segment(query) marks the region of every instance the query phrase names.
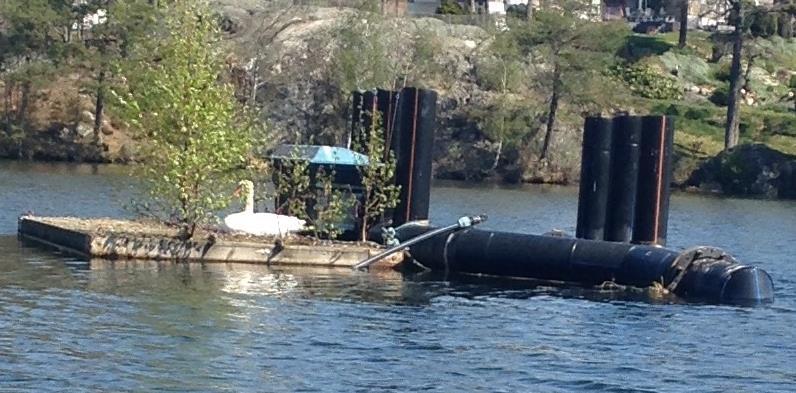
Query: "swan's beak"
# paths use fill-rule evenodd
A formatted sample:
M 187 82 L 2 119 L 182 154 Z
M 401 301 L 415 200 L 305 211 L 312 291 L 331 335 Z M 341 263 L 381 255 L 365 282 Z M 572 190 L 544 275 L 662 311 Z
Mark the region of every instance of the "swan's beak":
M 238 185 L 233 192 L 233 194 L 232 195 L 236 197 L 240 197 L 242 189 L 242 186 L 240 185 Z

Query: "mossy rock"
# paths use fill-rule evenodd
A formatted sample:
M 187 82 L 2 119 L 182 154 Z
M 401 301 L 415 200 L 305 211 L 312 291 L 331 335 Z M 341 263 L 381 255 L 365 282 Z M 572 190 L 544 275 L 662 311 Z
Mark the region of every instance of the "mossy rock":
M 762 144 L 749 144 L 738 146 L 728 151 L 723 152 L 704 162 L 688 179 L 684 185 L 714 191 L 719 191 L 727 195 L 750 196 L 768 198 L 796 198 L 796 178 L 794 178 L 794 168 L 796 168 L 796 156 L 786 154 Z
M 703 59 L 697 56 L 678 53 L 670 50 L 659 57 L 660 61 L 670 74 L 676 74 L 679 79 L 697 85 L 709 85 L 715 83 L 712 67 Z

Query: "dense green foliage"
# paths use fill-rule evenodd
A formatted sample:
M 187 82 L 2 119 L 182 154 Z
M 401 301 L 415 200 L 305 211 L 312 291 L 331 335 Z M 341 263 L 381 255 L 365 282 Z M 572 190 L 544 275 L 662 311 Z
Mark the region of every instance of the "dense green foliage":
M 366 241 L 369 229 L 380 221 L 385 211 L 396 207 L 400 201 L 400 186 L 395 184 L 396 159 L 393 151 L 389 150 L 385 142 L 384 134 L 382 130 L 382 122 L 377 113 L 372 120 L 370 129 L 361 130 L 358 134 L 363 136 L 365 140 L 354 141 L 355 149 L 360 151 L 368 157 L 368 163 L 357 163 L 362 179 L 362 196 L 357 210 L 361 232 L 360 241 Z
M 31 128 L 40 127 L 32 113 L 38 108 L 38 101 L 46 98 L 34 93 L 40 89 L 58 89 L 58 85 L 68 74 L 82 75 L 74 89 L 87 89 L 93 93 L 94 139 L 99 144 L 106 89 L 111 78 L 110 64 L 117 59 L 122 58 L 153 22 L 158 10 L 147 0 L 135 0 L 120 2 L 105 0 L 89 0 L 78 2 L 63 0 L 6 0 L 0 3 L 0 19 L 4 28 L 0 29 L 0 76 L 4 85 L 3 114 L 3 128 L 8 132 L 27 133 Z M 64 108 L 62 117 L 76 117 L 80 109 L 76 106 Z M 75 129 L 77 124 L 67 124 Z
M 515 22 L 510 28 L 520 53 L 533 65 L 542 69 L 537 75 L 538 81 L 534 88 L 542 91 L 544 95 L 549 97 L 545 115 L 546 125 L 543 142 L 539 156 L 540 162 L 547 158 L 561 102 L 567 102 L 580 106 L 584 109 L 609 105 L 611 95 L 605 93 L 608 83 L 601 70 L 613 64 L 618 60 L 616 54 L 624 42 L 627 32 L 627 27 L 620 23 L 597 23 L 585 21 L 579 16 L 590 11 L 582 3 L 565 1 L 560 4 L 561 10 L 541 10 L 533 14 L 533 20 L 529 23 Z M 595 88 L 601 90 L 602 94 L 592 94 Z
M 309 161 L 299 157 L 298 147 L 291 152 L 292 158 L 275 160 L 273 172 L 274 196 L 277 203 L 277 213 L 291 215 L 307 221 L 317 238 L 335 239 L 342 233 L 345 220 L 351 216 L 354 200 L 351 193 L 344 190 L 336 189 L 334 182 L 335 173 L 334 169 L 327 171 L 320 167 L 315 174 L 311 174 Z
M 617 65 L 611 68 L 611 74 L 617 77 L 627 84 L 633 94 L 642 97 L 652 99 L 661 99 L 676 100 L 682 98 L 682 89 L 672 78 L 664 77 L 650 69 L 648 66 L 636 64 L 631 64 L 627 65 Z
M 167 8 L 160 29 L 153 29 L 145 43 L 133 49 L 128 59 L 120 64 L 119 72 L 126 82 L 115 91 L 122 115 L 144 142 L 141 147 L 142 162 L 135 167 L 135 173 L 141 178 L 149 200 L 146 207 L 151 213 L 164 219 L 171 217 L 179 222 L 188 238 L 192 235 L 197 225 L 212 219 L 215 212 L 225 207 L 229 202 L 228 193 L 237 178 L 237 170 L 245 165 L 252 146 L 252 131 L 247 122 L 241 121 L 231 86 L 220 82 L 223 65 L 223 58 L 218 46 L 218 27 L 206 3 L 198 2 L 178 3 Z
M 468 10 L 459 3 L 461 2 L 454 0 L 442 0 L 439 7 L 435 10 L 437 14 L 452 15 L 464 15 L 468 14 Z

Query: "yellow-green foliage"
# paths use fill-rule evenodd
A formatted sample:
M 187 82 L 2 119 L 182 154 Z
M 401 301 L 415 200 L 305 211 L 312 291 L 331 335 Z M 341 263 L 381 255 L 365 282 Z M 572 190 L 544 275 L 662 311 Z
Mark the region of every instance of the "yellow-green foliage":
M 661 75 L 653 71 L 647 66 L 639 64 L 632 64 L 628 65 L 617 65 L 611 69 L 611 74 L 623 81 L 634 94 L 645 98 L 656 99 L 680 99 L 682 95 L 682 89 L 675 80 Z
M 311 187 L 310 170 L 308 161 L 299 157 L 298 144 L 291 153 L 291 159 L 284 159 L 274 163 L 275 168 L 273 180 L 278 203 L 277 212 L 281 214 L 287 214 L 298 217 L 305 220 L 309 218 L 307 208 L 307 204 L 312 192 Z
M 215 18 L 204 1 L 176 2 L 168 7 L 164 16 L 162 29 L 153 29 L 147 43 L 135 49 L 129 60 L 120 65 L 120 71 L 126 80 L 125 89 L 118 89 L 115 93 L 120 109 L 141 142 L 141 163 L 134 172 L 141 178 L 148 197 L 145 207 L 151 213 L 159 217 L 176 219 L 181 223 L 187 236 L 191 236 L 196 225 L 211 219 L 216 211 L 224 208 L 229 202 L 228 193 L 236 177 L 236 170 L 244 166 L 252 145 L 252 130 L 248 123 L 239 121 L 238 108 L 230 86 L 219 81 L 223 66 L 222 56 L 218 49 L 218 30 Z
M 365 130 L 359 135 L 367 135 L 367 141 L 357 141 L 360 151 L 368 156 L 368 164 L 359 163 L 363 192 L 359 208 L 361 233 L 360 240 L 365 241 L 367 237 L 367 230 L 383 215 L 386 210 L 394 208 L 398 205 L 399 201 L 400 186 L 395 184 L 396 159 L 393 152 L 386 145 L 379 116 L 376 112 L 369 130 Z
M 317 190 L 315 191 L 314 202 L 314 210 L 316 216 L 312 223 L 316 237 L 325 237 L 331 239 L 336 239 L 343 231 L 343 225 L 349 215 L 354 205 L 354 201 L 353 197 L 350 193 L 335 189 L 334 184 L 335 171 L 332 170 L 328 173 L 321 168 L 316 175 Z

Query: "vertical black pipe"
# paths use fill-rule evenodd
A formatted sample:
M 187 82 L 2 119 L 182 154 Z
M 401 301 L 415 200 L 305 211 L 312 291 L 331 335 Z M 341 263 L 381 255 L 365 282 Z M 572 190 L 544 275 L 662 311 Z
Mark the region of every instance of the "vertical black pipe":
M 415 88 L 405 88 L 400 92 L 399 109 L 400 120 L 392 144 L 395 150 L 397 160 L 396 167 L 396 182 L 401 187 L 399 205 L 394 209 L 393 220 L 393 225 L 400 225 L 409 221 L 428 219 L 431 182 L 433 140 L 436 127 L 436 111 L 437 93 L 433 91 Z
M 610 175 L 612 123 L 611 119 L 596 117 L 589 117 L 585 120 L 582 153 L 581 174 L 576 235 L 579 238 L 603 240 L 604 234 Z
M 347 146 L 349 149 L 353 148 L 355 138 L 357 138 L 360 132 L 362 109 L 364 103 L 363 100 L 363 96 L 364 92 L 357 90 L 351 92 L 352 97 L 351 108 L 351 123 Z
M 640 147 L 640 154 L 638 188 L 632 239 L 634 243 L 665 245 L 667 234 L 670 187 L 672 179 L 672 157 L 674 133 L 674 124 L 672 118 L 663 116 L 645 116 L 642 120 L 642 135 Z
M 621 116 L 614 119 L 613 126 L 610 180 L 609 203 L 607 211 L 606 224 L 604 240 L 619 242 L 629 242 L 631 239 L 637 190 L 637 184 L 639 169 L 639 146 L 641 137 L 642 119 L 636 116 Z
M 382 127 L 384 131 L 384 136 L 385 146 L 391 146 L 392 139 L 398 118 L 398 108 L 399 92 L 381 89 L 378 89 L 377 94 L 377 106 L 380 114 Z M 390 150 L 385 149 L 385 153 Z

